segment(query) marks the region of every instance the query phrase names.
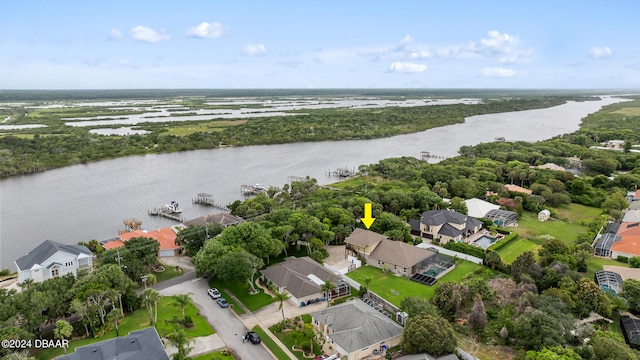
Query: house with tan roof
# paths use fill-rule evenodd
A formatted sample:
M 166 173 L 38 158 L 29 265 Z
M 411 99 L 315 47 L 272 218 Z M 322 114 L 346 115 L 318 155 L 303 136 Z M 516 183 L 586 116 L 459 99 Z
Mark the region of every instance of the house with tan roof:
M 399 241 L 394 241 L 389 239 L 385 236 L 369 230 L 357 228 L 345 240 L 346 250 L 352 254 L 364 258 L 365 264 L 390 271 L 396 274 L 409 277 L 427 267 L 436 254 L 429 250 L 424 249 Z
M 199 226 L 205 226 L 209 224 L 216 223 L 220 224 L 223 228 L 229 226 L 236 225 L 240 223 L 246 221 L 238 216 L 233 215 L 229 213 L 222 212 L 220 213 L 216 213 L 210 214 L 187 221 L 183 223 L 186 226 L 198 225 Z
M 129 240 L 135 238 L 148 238 L 156 240 L 159 244 L 159 251 L 158 256 L 163 257 L 178 255 L 181 248 L 181 246 L 176 243 L 177 234 L 172 227 L 168 227 L 149 231 L 142 229 L 121 233 L 118 238 L 103 244 L 102 245 L 105 250 L 113 249 L 124 246 L 124 243 Z
M 553 163 L 545 163 L 545 164 L 537 166 L 536 167 L 536 168 L 543 169 L 558 171 L 566 171 L 566 168 L 563 167 Z
M 532 191 L 523 187 L 512 184 L 506 184 L 505 187 L 506 187 L 508 191 L 515 192 L 523 193 L 529 195 L 533 194 L 532 193 Z

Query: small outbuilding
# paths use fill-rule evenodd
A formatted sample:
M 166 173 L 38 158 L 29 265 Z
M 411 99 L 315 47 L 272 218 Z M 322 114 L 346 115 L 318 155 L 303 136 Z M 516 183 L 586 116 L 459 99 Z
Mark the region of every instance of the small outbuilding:
M 551 215 L 550 211 L 546 209 L 542 210 L 538 213 L 538 220 L 542 222 L 543 221 L 545 221 L 549 219 Z

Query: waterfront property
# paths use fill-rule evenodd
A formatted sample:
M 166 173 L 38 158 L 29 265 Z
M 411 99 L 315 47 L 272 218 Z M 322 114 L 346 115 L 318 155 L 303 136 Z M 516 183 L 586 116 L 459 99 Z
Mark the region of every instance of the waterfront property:
M 321 291 L 321 287 L 327 279 L 337 286 L 329 295 L 329 299 L 335 299 L 350 294 L 350 286 L 339 276 L 333 273 L 319 264 L 309 257 L 299 257 L 301 258 L 291 257 L 286 258 L 284 262 L 273 265 L 261 271 L 263 280 L 267 283 L 273 284 L 278 292 L 287 292 L 290 296 L 290 300 L 297 305 L 309 299 L 318 299 L 325 298 L 325 294 Z
M 194 225 L 205 226 L 209 224 L 217 223 L 224 227 L 235 225 L 245 221 L 243 219 L 237 216 L 224 212 L 220 213 L 216 213 L 210 214 L 203 216 L 184 222 L 183 224 L 188 227 Z
M 178 255 L 181 248 L 175 241 L 177 237 L 176 233 L 172 227 L 168 227 L 149 231 L 140 229 L 121 233 L 118 238 L 103 243 L 102 245 L 104 249 L 108 250 L 123 247 L 125 242 L 134 238 L 148 238 L 156 240 L 159 245 L 159 249 L 158 256 L 163 257 L 174 256 Z
M 88 269 L 90 272 L 93 268 L 93 254 L 87 247 L 78 245 L 66 245 L 50 240 L 46 240 L 32 250 L 26 255 L 16 260 L 15 263 L 18 270 L 18 282 L 21 283 L 27 279 L 31 279 L 36 282 L 41 282 L 51 278 L 62 276 L 71 273 L 75 275 L 79 269 Z
M 428 239 L 440 239 L 440 244 L 445 244 L 450 241 L 455 241 L 460 242 L 473 234 L 477 233 L 482 227 L 482 223 L 473 217 L 450 210 L 430 210 L 422 213 L 420 220 L 412 219 L 410 222 L 412 233 Z
M 385 350 L 400 343 L 403 330 L 401 326 L 361 300 L 357 299 L 310 314 L 314 327 L 331 343 L 341 356 L 350 359 L 364 359 L 372 355 L 379 355 L 384 354 Z

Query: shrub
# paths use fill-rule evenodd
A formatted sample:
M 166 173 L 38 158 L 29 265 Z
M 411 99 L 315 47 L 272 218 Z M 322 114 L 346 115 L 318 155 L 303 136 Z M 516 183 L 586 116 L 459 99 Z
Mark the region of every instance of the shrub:
M 517 233 L 513 232 L 498 241 L 487 248 L 487 250 L 494 250 L 494 251 L 504 246 L 508 243 L 515 239 L 519 236 Z M 500 230 L 497 231 L 500 232 Z
M 623 263 L 628 263 L 629 258 L 625 256 L 618 256 L 616 260 Z

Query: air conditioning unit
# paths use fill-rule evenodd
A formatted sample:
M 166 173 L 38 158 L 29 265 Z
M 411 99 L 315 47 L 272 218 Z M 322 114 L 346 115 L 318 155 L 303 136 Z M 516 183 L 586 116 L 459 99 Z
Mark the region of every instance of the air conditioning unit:
M 408 314 L 405 312 L 404 312 L 401 311 L 396 313 L 396 322 L 397 322 L 404 326 L 406 321 L 408 318 Z

